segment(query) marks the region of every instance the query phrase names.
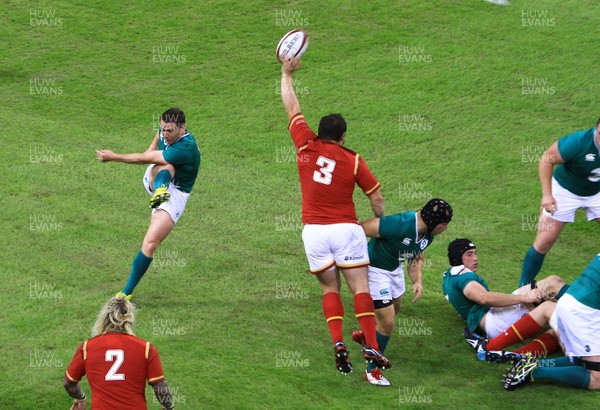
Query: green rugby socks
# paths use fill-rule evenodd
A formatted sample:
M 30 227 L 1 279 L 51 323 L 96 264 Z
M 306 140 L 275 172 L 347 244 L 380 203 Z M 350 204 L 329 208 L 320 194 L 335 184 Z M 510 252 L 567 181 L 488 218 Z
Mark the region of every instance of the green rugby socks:
M 519 287 L 523 286 L 532 282 L 541 268 L 545 257 L 545 255 L 538 252 L 534 249 L 533 244 L 528 250 L 526 254 L 523 262 L 521 276 L 519 284 Z
M 168 188 L 172 177 L 171 173 L 168 170 L 164 169 L 160 171 L 159 171 L 155 178 L 154 179 L 153 186 L 153 190 L 156 191 L 156 189 L 161 188 Z
M 140 250 L 134 259 L 132 265 L 132 269 L 127 283 L 122 292 L 129 296 L 133 291 L 149 267 L 153 259 L 148 257 Z
M 575 365 L 571 363 L 568 357 L 564 356 L 559 358 L 540 361 L 540 365 L 533 370 L 532 375 L 532 380 L 541 379 L 547 379 L 560 382 L 583 389 L 587 389 L 590 383 L 590 371 L 581 366 Z

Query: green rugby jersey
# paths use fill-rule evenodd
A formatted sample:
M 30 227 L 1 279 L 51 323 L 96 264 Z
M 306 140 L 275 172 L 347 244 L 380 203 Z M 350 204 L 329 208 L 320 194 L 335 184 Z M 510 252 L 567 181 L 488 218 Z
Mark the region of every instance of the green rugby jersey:
M 561 186 L 576 195 L 581 196 L 593 196 L 600 192 L 600 150 L 596 143 L 594 136 L 595 127 L 590 129 L 576 132 L 568 135 L 558 140 L 558 150 L 565 163 L 560 164 L 555 168 L 554 177 Z
M 380 237 L 371 239 L 368 246 L 370 262 L 371 266 L 389 271 L 393 271 L 399 267 L 400 263 L 405 260 L 414 258 L 424 251 L 427 246 L 433 241 L 433 236 L 429 233 L 425 234 L 421 240 L 418 240 L 418 230 L 415 210 L 387 216 L 380 219 L 379 232 Z
M 475 281 L 481 284 L 485 289 L 489 291 L 489 287 L 481 277 L 475 273 L 466 269 L 461 265 L 447 270 L 443 275 L 442 289 L 445 296 L 457 312 L 468 325 L 471 330 L 476 332 L 481 320 L 490 309 L 490 306 L 481 305 L 471 300 L 464 295 L 463 291 L 469 282 Z
M 600 309 L 600 253 L 592 261 L 575 281 L 571 284 L 566 293 L 570 294 L 581 303 L 595 309 Z
M 174 185 L 182 192 L 190 193 L 195 182 L 198 174 L 201 161 L 201 155 L 193 135 L 188 132 L 172 145 L 167 145 L 162 134 L 161 129 L 158 145 L 158 150 L 163 150 L 163 159 L 174 166 L 175 170 L 175 174 L 173 180 Z

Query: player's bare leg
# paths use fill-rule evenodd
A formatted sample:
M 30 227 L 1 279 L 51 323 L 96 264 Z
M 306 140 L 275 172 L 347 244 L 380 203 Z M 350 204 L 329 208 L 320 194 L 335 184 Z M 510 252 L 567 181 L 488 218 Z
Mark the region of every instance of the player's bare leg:
M 143 242 L 142 247 L 134 259 L 128 281 L 123 290 L 117 294 L 117 297 L 126 297 L 130 298 L 133 291 L 149 267 L 153 259 L 153 254 L 156 249 L 172 230 L 175 224 L 168 213 L 163 210 L 157 210 L 152 216 L 151 222 Z
M 392 333 L 394 328 L 395 314 L 395 307 L 393 304 L 383 308 L 377 309 L 375 310 L 376 322 L 376 329 L 379 334 L 389 337 L 393 334 Z
M 556 307 L 556 302 L 546 301 L 537 306 L 537 307 L 529 312 L 529 314 L 536 322 L 541 327 L 545 326 L 550 322 L 550 318 Z
M 590 383 L 588 387 L 589 390 L 600 390 L 600 370 L 590 370 Z M 589 357 L 585 357 L 585 360 L 589 362 L 598 363 L 600 364 L 600 356 L 591 356 Z
M 564 222 L 560 222 L 549 216 L 542 214 L 539 218 L 537 235 L 533 245 L 537 252 L 543 254 L 547 254 L 558 238 L 565 224 Z
M 151 223 L 142 244 L 142 251 L 147 257 L 152 258 L 155 251 L 160 244 L 169 234 L 174 228 L 175 224 L 167 212 L 159 209 L 152 216 Z

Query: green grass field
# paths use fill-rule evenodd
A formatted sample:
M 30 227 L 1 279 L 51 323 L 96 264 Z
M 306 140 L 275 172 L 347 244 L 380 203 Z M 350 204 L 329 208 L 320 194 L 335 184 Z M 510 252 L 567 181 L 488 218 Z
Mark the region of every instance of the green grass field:
M 154 135 L 160 113 L 170 106 L 182 107 L 203 154 L 201 174 L 180 223 L 155 254 L 155 261 L 135 291 L 138 314 L 137 335 L 157 345 L 178 408 L 581 408 L 598 408 L 597 394 L 542 382 L 508 394 L 499 383 L 506 366 L 480 364 L 462 338 L 463 324 L 441 293 L 441 273 L 447 268 L 446 247 L 451 239 L 467 236 L 479 245 L 480 273 L 493 290 L 511 292 L 516 286 L 524 253 L 533 241 L 540 197 L 536 160 L 553 141 L 573 131 L 593 126 L 598 116 L 596 52 L 599 9 L 593 0 L 511 0 L 511 6 L 496 6 L 480 0 L 337 2 L 177 2 L 128 2 L 89 0 L 40 2 L 2 1 L 0 91 L 4 102 L 0 115 L 4 130 L 0 171 L 3 195 L 0 324 L 1 361 L 0 408 L 65 409 L 72 403 L 60 383 L 77 345 L 87 338 L 101 305 L 122 287 L 149 223 L 148 197 L 141 184 L 144 167 L 95 161 L 95 148 L 134 153 L 145 150 Z M 388 214 L 421 207 L 430 197 L 443 197 L 453 205 L 456 219 L 426 252 L 425 295 L 417 304 L 406 303 L 386 353 L 395 366 L 385 373 L 393 387 L 377 389 L 362 380 L 359 348 L 350 341 L 350 332 L 358 326 L 353 316 L 350 291 L 344 287 L 345 331 L 356 372 L 344 378 L 335 369 L 317 281 L 309 276 L 301 240 L 300 193 L 293 149 L 279 92 L 280 70 L 274 50 L 283 33 L 299 26 L 311 33 L 310 45 L 295 79 L 299 101 L 310 125 L 316 127 L 321 115 L 340 111 L 348 120 L 347 146 L 361 153 L 381 182 Z M 571 282 L 599 251 L 598 226 L 581 215 L 567 228 L 547 258 L 540 276 L 557 273 Z M 356 193 L 359 220 L 371 217 L 367 199 Z M 148 408 L 161 408 L 147 388 Z

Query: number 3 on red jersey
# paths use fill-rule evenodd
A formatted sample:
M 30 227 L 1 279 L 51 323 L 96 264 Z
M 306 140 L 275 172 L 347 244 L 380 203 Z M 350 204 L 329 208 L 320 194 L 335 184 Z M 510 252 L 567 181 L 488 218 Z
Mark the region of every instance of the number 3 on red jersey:
M 116 373 L 124 362 L 124 351 L 119 349 L 110 349 L 105 352 L 105 361 L 110 362 L 115 361 L 105 376 L 105 381 L 114 381 L 125 380 L 125 374 L 120 373 Z
M 332 173 L 336 165 L 335 161 L 322 156 L 320 156 L 315 163 L 321 167 L 319 171 L 314 171 L 313 177 L 313 181 L 327 185 L 331 184 L 332 180 Z

